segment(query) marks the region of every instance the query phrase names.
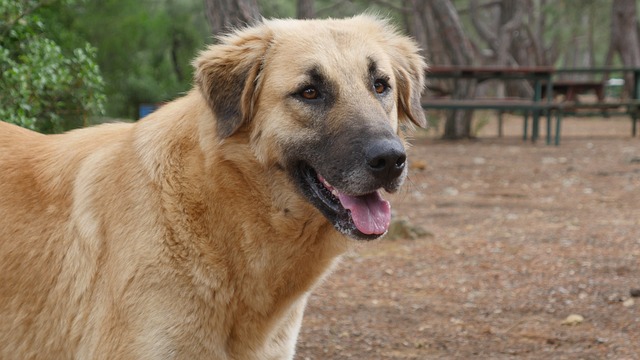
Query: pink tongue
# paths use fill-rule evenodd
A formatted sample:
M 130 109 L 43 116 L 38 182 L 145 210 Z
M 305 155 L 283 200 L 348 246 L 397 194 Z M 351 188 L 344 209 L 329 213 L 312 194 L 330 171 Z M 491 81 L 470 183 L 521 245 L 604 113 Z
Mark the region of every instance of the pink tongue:
M 389 226 L 391 214 L 389 202 L 383 199 L 377 191 L 366 195 L 358 196 L 350 196 L 340 193 L 337 195 L 343 207 L 350 210 L 353 221 L 359 231 L 365 234 L 382 234 L 386 232 Z

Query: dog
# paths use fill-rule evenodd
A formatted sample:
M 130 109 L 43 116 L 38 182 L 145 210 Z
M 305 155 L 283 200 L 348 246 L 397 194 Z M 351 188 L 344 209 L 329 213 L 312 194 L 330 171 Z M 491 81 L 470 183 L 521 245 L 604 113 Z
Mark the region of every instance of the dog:
M 414 41 L 400 34 L 386 21 L 369 14 L 345 19 L 309 20 L 267 20 L 231 32 L 199 54 L 194 63 L 194 88 L 184 96 L 164 106 L 137 123 L 106 124 L 57 135 L 43 135 L 1 122 L 0 127 L 0 358 L 33 359 L 292 359 L 308 293 L 356 241 L 382 237 L 390 223 L 390 206 L 381 193 L 398 191 L 407 174 L 405 130 L 426 125 L 420 99 L 424 83 L 425 64 Z

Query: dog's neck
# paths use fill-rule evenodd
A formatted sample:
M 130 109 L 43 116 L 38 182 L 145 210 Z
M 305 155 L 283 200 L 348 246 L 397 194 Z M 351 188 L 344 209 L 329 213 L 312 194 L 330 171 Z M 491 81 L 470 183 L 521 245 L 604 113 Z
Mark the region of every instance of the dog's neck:
M 310 290 L 332 266 L 338 257 L 347 250 L 349 243 L 315 208 L 298 195 L 282 169 L 261 165 L 252 152 L 247 134 L 240 133 L 222 141 L 215 138 L 213 114 L 198 100 L 198 94 L 191 93 L 183 101 L 193 104 L 181 104 L 175 108 L 201 107 L 196 122 L 181 118 L 180 113 L 173 114 L 173 120 L 165 124 L 148 122 L 139 124 L 153 128 L 139 133 L 172 132 L 172 139 L 182 139 L 159 150 L 154 155 L 168 159 L 174 165 L 167 169 L 148 167 L 160 191 L 166 224 L 171 224 L 165 243 L 172 262 L 182 272 L 188 272 L 201 298 L 226 304 L 225 316 L 235 317 L 234 324 L 247 324 L 233 330 L 232 338 L 251 339 L 251 335 L 269 333 L 263 329 L 274 325 L 272 319 L 276 318 L 293 303 L 303 300 Z M 235 289 L 234 297 L 227 299 L 215 298 L 220 286 Z M 249 289 L 250 294 L 238 293 Z M 163 111 L 172 112 L 172 107 Z

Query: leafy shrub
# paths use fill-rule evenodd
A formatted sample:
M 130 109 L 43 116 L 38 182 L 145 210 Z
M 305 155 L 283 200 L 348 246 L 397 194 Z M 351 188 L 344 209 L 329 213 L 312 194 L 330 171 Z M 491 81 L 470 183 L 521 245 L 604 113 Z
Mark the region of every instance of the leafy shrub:
M 46 37 L 46 27 L 35 11 L 44 3 L 40 1 L 28 1 L 0 0 L 0 79 L 0 119 L 20 126 L 47 133 L 63 131 L 86 123 L 89 116 L 103 114 L 106 100 L 103 91 L 104 83 L 96 62 L 96 49 L 89 45 L 66 52 L 54 41 Z

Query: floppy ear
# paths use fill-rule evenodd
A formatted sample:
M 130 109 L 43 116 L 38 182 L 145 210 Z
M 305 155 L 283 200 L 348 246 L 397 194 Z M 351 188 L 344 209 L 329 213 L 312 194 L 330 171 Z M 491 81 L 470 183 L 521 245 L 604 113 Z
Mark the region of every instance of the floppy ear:
M 427 66 L 423 58 L 419 53 L 419 49 L 413 40 L 393 33 L 389 40 L 391 49 L 390 53 L 392 61 L 393 70 L 396 78 L 398 97 L 398 116 L 400 120 L 408 120 L 421 127 L 426 127 L 427 123 L 421 103 L 421 97 L 424 86 L 424 79 Z
M 195 70 L 195 82 L 214 113 L 217 123 L 217 133 L 220 138 L 225 138 L 231 136 L 243 125 L 249 122 L 253 115 L 255 100 L 259 92 L 259 75 L 264 57 L 271 40 L 271 35 L 264 25 L 244 29 L 220 38 L 219 44 L 213 45 L 199 54 L 193 63 Z

